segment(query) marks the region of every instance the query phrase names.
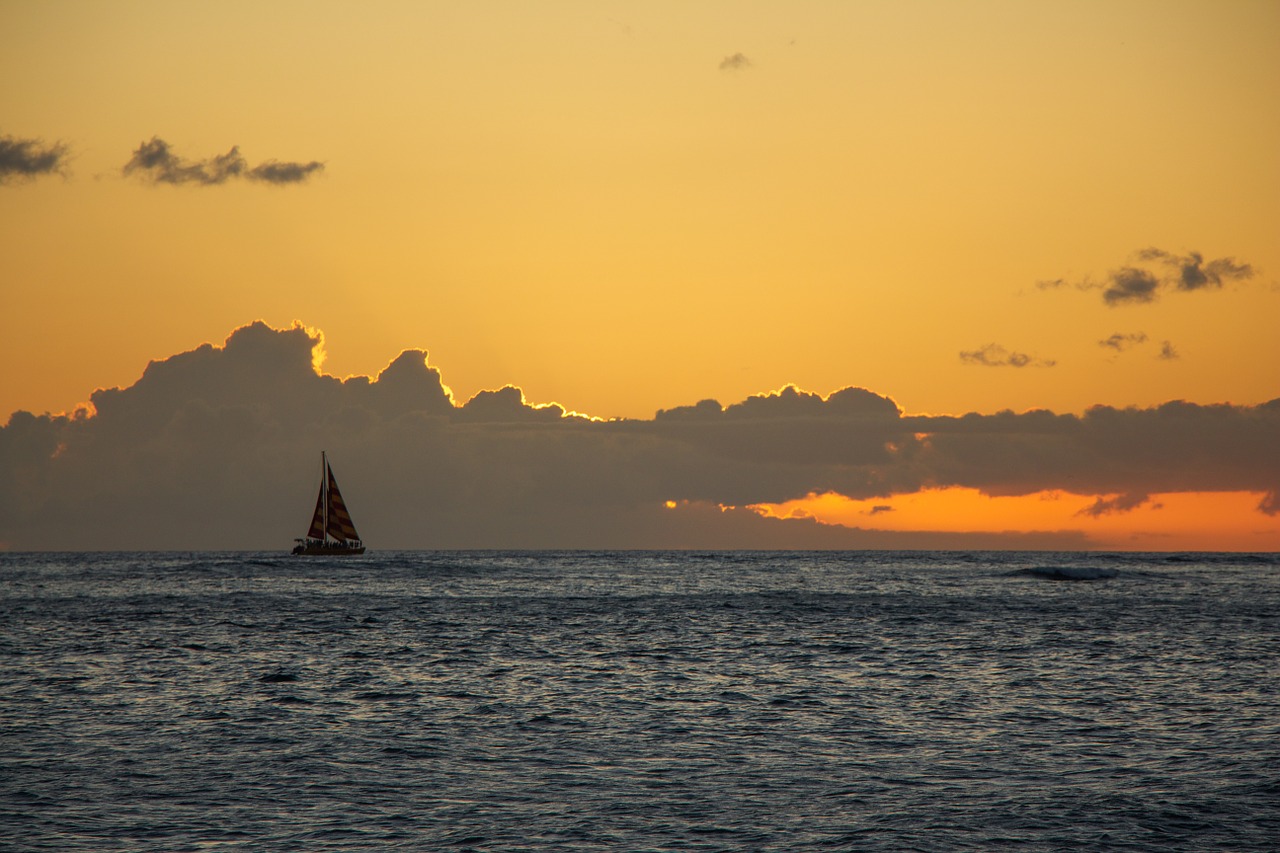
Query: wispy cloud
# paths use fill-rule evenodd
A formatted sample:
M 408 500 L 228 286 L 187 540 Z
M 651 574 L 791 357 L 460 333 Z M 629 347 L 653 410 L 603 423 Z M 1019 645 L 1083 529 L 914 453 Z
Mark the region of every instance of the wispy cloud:
M 1221 258 L 1205 262 L 1200 252 L 1191 252 L 1183 257 L 1154 247 L 1139 251 L 1138 256 L 1143 260 L 1160 262 L 1174 270 L 1174 283 L 1178 289 L 1186 291 L 1197 290 L 1208 287 L 1222 287 L 1225 282 L 1246 280 L 1254 276 L 1254 271 L 1249 263 L 1237 263 L 1233 257 Z
M 1146 494 L 1126 494 L 1108 498 L 1099 496 L 1093 504 L 1078 511 L 1075 515 L 1096 518 L 1112 514 L 1118 514 L 1130 511 L 1148 503 L 1150 497 Z
M 962 351 L 959 355 L 962 363 L 988 367 L 1055 367 L 1056 361 L 1037 357 L 1024 353 L 1009 350 L 1000 344 L 990 343 L 976 350 L 968 351 Z
M 1104 339 L 1098 341 L 1099 346 L 1116 350 L 1118 352 L 1122 352 L 1147 341 L 1147 334 L 1140 332 L 1135 333 L 1115 333 Z
M 201 161 L 191 161 L 178 157 L 164 140 L 154 136 L 150 141 L 140 144 L 122 170 L 125 175 L 140 174 L 155 183 L 218 185 L 243 174 L 247 168 L 247 163 L 234 146 L 227 153 Z
M 155 184 L 191 184 L 207 186 L 220 185 L 234 179 L 243 179 L 277 185 L 304 183 L 313 173 L 323 170 L 323 164 L 317 160 L 306 163 L 270 160 L 252 168 L 234 145 L 227 153 L 200 160 L 188 160 L 175 154 L 167 142 L 158 136 L 139 145 L 122 169 L 124 176 L 137 175 Z
M 1163 360 L 1174 360 L 1180 358 L 1180 355 L 1176 349 L 1170 341 L 1166 340 L 1162 342 L 1159 358 Z
M 1103 301 L 1110 307 L 1156 302 L 1163 291 L 1170 290 L 1186 292 L 1223 287 L 1226 283 L 1247 281 L 1257 274 L 1250 264 L 1226 257 L 1206 261 L 1201 253 L 1193 251 L 1181 256 L 1152 246 L 1134 253 L 1131 262 L 1111 271 L 1101 281 L 1089 276 L 1074 282 L 1062 277 L 1036 281 L 1037 290 L 1057 289 L 1070 286 L 1080 290 L 1101 290 Z
M 32 179 L 40 176 L 58 173 L 64 169 L 69 153 L 67 146 L 60 142 L 46 144 L 43 140 L 22 138 L 5 135 L 0 137 L 0 183 Z
M 320 161 L 311 161 L 307 163 L 291 162 L 284 162 L 269 160 L 251 169 L 246 173 L 246 177 L 251 180 L 278 185 L 301 183 L 308 179 L 312 174 L 323 170 L 324 166 Z
M 718 69 L 723 72 L 732 72 L 745 70 L 753 67 L 753 63 L 747 56 L 740 52 L 724 57 L 719 64 Z

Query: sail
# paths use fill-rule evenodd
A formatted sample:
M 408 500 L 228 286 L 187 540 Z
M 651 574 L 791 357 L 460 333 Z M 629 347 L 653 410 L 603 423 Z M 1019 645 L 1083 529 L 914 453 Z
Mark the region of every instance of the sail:
M 336 539 L 343 541 L 360 539 L 358 535 L 342 497 L 331 469 L 326 463 L 326 472 L 328 487 L 328 508 L 327 533 Z
M 324 491 L 325 493 L 324 484 L 322 483 L 319 492 L 315 509 L 307 535 L 307 538 L 314 539 L 323 539 L 325 535 L 325 527 L 324 520 L 325 514 Z

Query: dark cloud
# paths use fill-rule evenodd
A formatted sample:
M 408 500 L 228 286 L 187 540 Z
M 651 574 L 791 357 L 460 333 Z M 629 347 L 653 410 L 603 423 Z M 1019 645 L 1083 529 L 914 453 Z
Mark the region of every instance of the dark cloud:
M 62 172 L 65 167 L 68 156 L 68 148 L 62 143 L 47 144 L 41 140 L 19 138 L 7 136 L 0 136 L 0 183 L 32 179 L 40 176 Z
M 1147 303 L 1155 300 L 1160 283 L 1155 275 L 1145 270 L 1133 267 L 1124 267 L 1111 273 L 1103 291 L 1103 299 L 1110 306 L 1132 303 Z
M 1104 302 L 1110 306 L 1150 303 L 1156 301 L 1163 290 L 1191 291 L 1222 287 L 1228 282 L 1249 280 L 1254 277 L 1255 272 L 1251 265 L 1228 257 L 1205 261 L 1201 253 L 1193 251 L 1183 256 L 1153 247 L 1135 252 L 1134 259 L 1137 263 L 1123 266 L 1109 273 L 1101 283 L 1088 276 L 1073 285 L 1076 289 L 1087 290 L 1101 289 Z M 1061 288 L 1073 284 L 1062 278 L 1037 281 L 1036 287 L 1041 290 Z
M 1114 333 L 1107 338 L 1098 341 L 1099 346 L 1116 350 L 1118 352 L 1122 352 L 1147 341 L 1147 334 L 1139 332 L 1137 333 Z
M 1133 494 L 1131 495 L 1121 495 L 1111 498 L 1098 497 L 1093 504 L 1075 513 L 1080 516 L 1094 517 L 1127 512 L 1137 508 L 1149 502 L 1150 498 L 1145 494 Z
M 1008 350 L 1003 346 L 993 343 L 989 343 L 976 350 L 970 351 L 962 351 L 959 355 L 963 363 L 989 367 L 1055 367 L 1056 361 L 1036 357 L 1023 353 Z
M 174 184 L 219 185 L 238 178 L 277 185 L 301 183 L 324 167 L 321 162 L 297 163 L 271 160 L 252 168 L 234 146 L 227 153 L 198 161 L 187 160 L 175 154 L 168 143 L 156 136 L 139 146 L 121 170 L 127 176 L 136 174 L 156 184 Z
M 187 161 L 175 155 L 165 141 L 156 136 L 149 141 L 140 144 L 122 170 L 126 176 L 138 173 L 155 183 L 216 185 L 224 183 L 231 178 L 243 175 L 248 165 L 235 146 L 226 153 L 203 161 Z
M 753 64 L 751 60 L 741 52 L 737 52 L 732 55 L 724 57 L 718 66 L 720 71 L 724 72 L 728 72 L 744 70 L 751 68 Z
M 882 505 L 875 505 L 870 509 L 869 514 L 874 515 L 891 512 L 895 509 L 890 505 Z
M 1174 285 L 1180 290 L 1189 291 L 1210 287 L 1221 288 L 1226 281 L 1238 281 L 1250 279 L 1255 273 L 1248 263 L 1238 263 L 1231 257 L 1212 260 L 1206 263 L 1201 253 L 1193 251 L 1183 257 L 1154 247 L 1139 251 L 1138 256 L 1143 260 L 1160 262 L 1174 270 Z
M 423 350 L 405 350 L 375 377 L 337 379 L 313 367 L 321 336 L 300 326 L 279 331 L 256 322 L 236 330 L 221 346 L 207 345 L 151 363 L 132 386 L 94 391 L 92 416 L 13 415 L 0 431 L 0 541 L 16 548 L 284 548 L 301 533 L 314 502 L 316 456 L 327 449 L 363 537 L 376 547 L 831 547 L 1080 548 L 1090 544 L 1079 531 L 980 535 L 859 530 L 802 519 L 768 519 L 742 508 L 830 492 L 888 507 L 887 498 L 928 488 L 967 487 L 992 495 L 1020 495 L 1052 490 L 1099 497 L 1087 515 L 1130 510 L 1148 495 L 1188 491 L 1248 491 L 1267 494 L 1258 510 L 1276 514 L 1280 472 L 1274 437 L 1280 434 L 1280 400 L 1255 407 L 1174 402 L 1150 409 L 1093 408 L 1078 416 L 1044 411 L 911 417 L 885 396 L 855 386 L 824 397 L 791 387 L 726 406 L 711 400 L 658 413 L 650 420 L 596 421 L 569 414 L 562 406 L 532 406 L 513 385 L 456 402 Z
M 246 177 L 251 180 L 280 185 L 300 183 L 308 179 L 312 174 L 323 170 L 324 164 L 318 161 L 312 161 L 307 163 L 287 162 L 282 162 L 271 160 L 257 166 L 247 172 Z
M 1180 356 L 1176 349 L 1170 341 L 1166 340 L 1162 342 L 1159 358 L 1163 360 L 1171 360 L 1178 359 Z

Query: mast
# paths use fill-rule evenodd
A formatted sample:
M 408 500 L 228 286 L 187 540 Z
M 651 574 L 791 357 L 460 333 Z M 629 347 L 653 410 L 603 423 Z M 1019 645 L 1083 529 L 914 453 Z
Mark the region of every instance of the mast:
M 317 502 L 306 538 L 297 540 L 299 544 L 294 549 L 294 554 L 364 554 L 364 548 L 327 459 L 327 452 L 322 450 L 321 467 L 321 483 L 317 495 Z

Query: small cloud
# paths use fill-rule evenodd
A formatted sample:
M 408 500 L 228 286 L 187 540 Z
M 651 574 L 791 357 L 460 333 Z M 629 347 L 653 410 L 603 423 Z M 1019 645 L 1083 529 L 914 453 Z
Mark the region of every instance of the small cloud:
M 989 367 L 1053 367 L 1057 361 L 1037 358 L 1027 354 L 1008 350 L 1000 345 L 992 343 L 973 351 L 964 351 L 960 352 L 960 358 L 963 363 Z
M 1183 257 L 1154 247 L 1150 247 L 1139 252 L 1139 257 L 1144 260 L 1161 262 L 1175 271 L 1174 282 L 1178 289 L 1186 291 L 1196 290 L 1208 287 L 1222 287 L 1226 281 L 1245 280 L 1253 276 L 1254 272 L 1250 264 L 1236 262 L 1234 258 L 1221 258 L 1205 262 L 1201 253 L 1193 251 Z
M 313 173 L 323 170 L 324 164 L 318 161 L 312 161 L 308 163 L 282 162 L 271 160 L 251 169 L 246 175 L 247 179 L 278 185 L 292 184 L 304 182 Z
M 140 144 L 122 170 L 125 176 L 140 173 L 155 183 L 217 185 L 244 172 L 248 165 L 234 146 L 227 153 L 202 161 L 188 161 L 174 154 L 166 141 L 154 136 L 150 141 Z
M 874 505 L 867 513 L 872 516 L 880 514 L 894 511 L 894 507 L 887 505 Z
M 1163 360 L 1174 360 L 1180 358 L 1180 355 L 1170 341 L 1166 340 L 1162 342 L 1159 358 Z
M 1056 289 L 1070 285 L 1080 290 L 1102 289 L 1103 300 L 1109 306 L 1155 302 L 1162 290 L 1193 291 L 1213 288 L 1220 289 L 1228 282 L 1249 280 L 1256 275 L 1251 264 L 1238 262 L 1230 256 L 1206 261 L 1201 253 L 1193 251 L 1182 256 L 1153 246 L 1137 251 L 1132 257 L 1135 262 L 1112 271 L 1101 284 L 1089 277 L 1074 283 L 1062 278 L 1040 280 L 1035 283 L 1038 290 Z
M 1154 274 L 1136 267 L 1125 267 L 1111 273 L 1103 294 L 1104 301 L 1111 306 L 1129 303 L 1145 303 L 1154 301 L 1160 282 Z
M 1135 346 L 1147 342 L 1147 334 L 1139 332 L 1126 334 L 1120 333 L 1116 333 L 1103 340 L 1098 341 L 1099 346 L 1110 348 L 1118 352 L 1122 352 Z
M 1098 497 L 1093 504 L 1078 511 L 1076 516 L 1087 516 L 1095 518 L 1110 514 L 1128 512 L 1150 501 L 1149 495 L 1144 493 L 1137 494 L 1124 494 L 1110 499 Z
M 194 184 L 208 186 L 222 184 L 232 179 L 239 178 L 278 185 L 304 182 L 312 173 L 323 169 L 323 164 L 315 161 L 306 164 L 271 160 L 251 168 L 235 145 L 225 154 L 198 161 L 187 160 L 176 155 L 165 140 L 156 137 L 139 145 L 122 169 L 124 176 L 138 174 L 155 184 Z
M 40 176 L 62 172 L 68 156 L 68 148 L 62 143 L 47 144 L 38 139 L 24 139 L 5 135 L 0 137 L 0 183 L 21 180 L 28 180 Z
M 754 66 L 752 61 L 740 51 L 730 56 L 723 58 L 718 66 L 720 71 L 725 72 L 731 72 L 749 69 Z

